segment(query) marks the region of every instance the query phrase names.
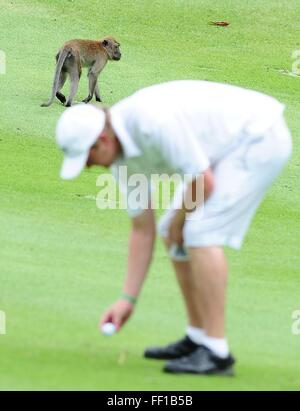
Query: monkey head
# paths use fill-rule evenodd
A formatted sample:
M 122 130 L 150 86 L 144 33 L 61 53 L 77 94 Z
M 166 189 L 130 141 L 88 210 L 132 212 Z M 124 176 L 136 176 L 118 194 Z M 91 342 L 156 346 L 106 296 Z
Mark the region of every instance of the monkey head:
M 121 44 L 117 42 L 115 38 L 111 37 L 106 37 L 102 40 L 101 41 L 102 45 L 106 51 L 110 60 L 116 60 L 116 61 L 120 60 L 121 56 L 120 45 Z

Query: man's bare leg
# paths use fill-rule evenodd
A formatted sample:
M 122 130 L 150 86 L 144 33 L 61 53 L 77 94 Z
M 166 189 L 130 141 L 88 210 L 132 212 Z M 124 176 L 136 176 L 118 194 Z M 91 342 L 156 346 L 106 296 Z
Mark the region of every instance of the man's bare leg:
M 208 336 L 216 338 L 224 338 L 225 334 L 225 306 L 228 271 L 226 258 L 222 247 L 206 247 L 190 248 L 189 251 L 191 259 L 190 262 L 180 262 L 172 261 L 173 266 L 183 295 L 190 325 L 204 329 Z M 168 249 L 169 244 L 165 239 L 165 244 Z
M 192 354 L 197 348 L 198 344 L 207 346 L 217 357 L 224 358 L 227 367 L 229 353 L 228 345 L 224 336 L 225 332 L 225 300 L 227 277 L 227 265 L 225 256 L 222 248 L 218 247 L 202 247 L 189 249 L 191 259 L 187 262 L 180 262 L 172 261 L 181 290 L 186 307 L 189 325 L 187 329 L 187 334 L 195 345 L 188 346 L 186 350 L 186 355 Z M 163 347 L 153 347 L 145 351 L 146 357 L 153 358 L 167 358 L 166 355 L 174 352 L 180 357 L 182 342 L 179 341 L 174 350 L 174 345 Z M 165 371 L 175 372 L 182 367 L 175 362 L 166 366 Z M 168 249 L 168 241 L 165 241 L 166 246 Z M 191 330 L 191 326 L 196 328 Z
M 202 327 L 203 324 L 200 311 L 201 307 L 199 303 L 199 292 L 195 287 L 194 275 L 193 274 L 190 262 L 178 262 L 171 260 L 174 268 L 184 301 L 187 314 L 188 324 L 185 333 L 188 337 L 180 340 L 179 341 L 164 347 L 150 347 L 146 349 L 144 354 L 146 358 L 165 359 L 178 358 L 185 355 L 188 355 L 197 349 L 198 345 L 202 343 L 202 340 L 205 333 Z M 169 246 L 168 240 L 164 239 L 165 244 L 168 252 Z
M 172 261 L 183 296 L 189 320 L 189 325 L 187 328 L 187 334 L 195 343 L 205 345 L 209 348 L 217 355 L 224 358 L 229 354 L 229 350 L 227 341 L 225 337 L 225 306 L 228 270 L 226 258 L 222 247 L 201 247 L 190 249 L 190 262 L 180 262 Z M 169 243 L 165 241 L 167 248 Z
M 203 329 L 203 323 L 201 313 L 201 307 L 199 295 L 200 291 L 198 289 L 200 286 L 198 280 L 195 284 L 194 276 L 191 265 L 189 261 L 185 262 L 179 262 L 171 260 L 173 267 L 175 271 L 178 283 L 179 284 L 184 301 L 187 313 L 188 321 L 189 325 L 195 327 Z M 168 241 L 164 239 L 165 244 L 168 251 L 169 245 Z
M 195 297 L 192 288 L 196 289 L 198 294 L 197 309 L 201 314 L 204 329 L 205 329 L 207 336 L 220 339 L 225 337 L 225 308 L 226 292 L 228 271 L 226 258 L 222 247 L 200 247 L 189 249 L 191 259 L 192 277 L 190 291 L 191 298 Z M 187 289 L 187 300 L 189 297 L 189 292 Z
M 230 353 L 225 335 L 225 300 L 227 280 L 227 264 L 223 249 L 220 247 L 201 247 L 197 248 L 189 248 L 190 256 L 190 264 L 191 268 L 190 285 L 185 292 L 187 301 L 190 298 L 194 299 L 193 289 L 197 291 L 198 299 L 196 299 L 197 312 L 201 313 L 201 320 L 206 333 L 202 336 L 200 344 L 197 349 L 187 356 L 171 360 L 164 366 L 164 371 L 174 373 L 184 373 L 211 374 L 232 375 L 235 360 Z

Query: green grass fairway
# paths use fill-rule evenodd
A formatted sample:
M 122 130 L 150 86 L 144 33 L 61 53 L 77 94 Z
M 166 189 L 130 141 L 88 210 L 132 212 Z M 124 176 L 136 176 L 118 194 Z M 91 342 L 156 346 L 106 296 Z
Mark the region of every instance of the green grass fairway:
M 292 70 L 292 52 L 300 48 L 299 0 L 228 0 L 102 0 L 89 2 L 84 0 L 0 0 L 0 47 L 7 55 L 7 74 L 0 76 L 1 109 L 0 114 L 0 277 L 0 307 L 7 315 L 7 335 L 0 335 L 0 389 L 143 390 L 295 390 L 300 388 L 299 336 L 291 334 L 292 312 L 300 307 L 300 229 L 299 194 L 300 78 L 280 74 L 281 69 Z M 121 42 L 123 55 L 122 61 L 109 63 L 99 80 L 104 103 L 111 104 L 144 86 L 172 79 L 205 79 L 231 83 L 263 91 L 275 96 L 287 105 L 286 117 L 294 138 L 294 152 L 291 162 L 269 192 L 255 219 L 241 252 L 228 251 L 231 271 L 228 300 L 228 334 L 232 349 L 238 360 L 235 378 L 164 375 L 161 371 L 162 363 L 147 361 L 142 358 L 143 348 L 149 344 L 166 343 L 182 335 L 185 324 L 185 316 L 178 288 L 161 243 L 157 241 L 156 254 L 137 311 L 128 325 L 114 338 L 99 335 L 97 324 L 101 312 L 119 296 L 125 271 L 127 238 L 129 222 L 125 211 L 99 211 L 95 203 L 97 170 L 90 170 L 73 182 L 60 182 L 58 172 L 62 157 L 54 142 L 54 129 L 57 118 L 64 108 L 56 102 L 49 108 L 40 108 L 40 104 L 49 97 L 54 71 L 54 56 L 63 41 L 74 38 L 98 38 L 111 33 Z M 77 98 L 82 100 L 87 95 L 87 81 L 84 72 Z M 228 20 L 231 24 L 226 28 L 208 25 L 209 20 Z M 128 356 L 122 365 L 118 360 L 125 350 Z

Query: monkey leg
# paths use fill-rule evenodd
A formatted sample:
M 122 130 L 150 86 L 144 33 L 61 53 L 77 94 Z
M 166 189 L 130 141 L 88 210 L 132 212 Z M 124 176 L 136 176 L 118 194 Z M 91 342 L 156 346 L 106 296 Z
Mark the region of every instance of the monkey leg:
M 71 85 L 70 90 L 70 94 L 67 101 L 65 105 L 68 107 L 70 107 L 77 92 L 80 78 L 80 76 L 77 70 L 76 71 L 72 71 L 70 74 L 70 79 Z
M 64 85 L 66 81 L 67 75 L 68 74 L 64 71 L 61 71 L 59 79 L 58 92 L 57 90 L 56 96 L 61 103 L 65 105 L 66 99 L 65 97 L 60 91 Z
M 95 91 L 95 95 L 96 101 L 100 102 L 102 101 L 100 95 L 99 87 L 97 83 L 96 84 Z
M 88 103 L 92 98 L 94 94 L 97 82 L 97 74 L 90 70 L 88 75 L 89 81 L 89 94 L 87 98 L 83 100 L 83 102 Z
M 61 92 L 57 92 L 56 95 L 56 96 L 61 103 L 64 104 L 65 104 L 66 100 L 66 98 Z

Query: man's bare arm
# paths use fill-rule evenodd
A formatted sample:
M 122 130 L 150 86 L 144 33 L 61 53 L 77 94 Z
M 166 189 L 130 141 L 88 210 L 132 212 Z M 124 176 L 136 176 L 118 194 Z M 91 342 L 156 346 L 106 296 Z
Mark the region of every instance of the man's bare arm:
M 150 264 L 152 257 L 154 243 L 156 230 L 155 229 L 155 219 L 153 209 L 149 209 L 144 211 L 141 215 L 132 220 L 132 228 L 129 239 L 129 248 L 128 261 L 127 274 L 124 285 L 123 292 L 132 296 L 137 297 L 139 294 Z
M 132 220 L 132 228 L 129 239 L 129 248 L 127 274 L 124 282 L 123 291 L 123 296 L 110 307 L 103 315 L 100 321 L 102 325 L 107 322 L 111 322 L 114 323 L 118 330 L 128 319 L 131 315 L 134 309 L 134 304 L 133 299 L 137 298 L 142 288 L 152 257 L 154 243 L 156 230 L 155 229 L 155 219 L 153 209 L 148 209 L 141 215 Z M 127 298 L 124 297 L 125 294 Z

